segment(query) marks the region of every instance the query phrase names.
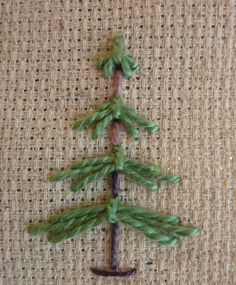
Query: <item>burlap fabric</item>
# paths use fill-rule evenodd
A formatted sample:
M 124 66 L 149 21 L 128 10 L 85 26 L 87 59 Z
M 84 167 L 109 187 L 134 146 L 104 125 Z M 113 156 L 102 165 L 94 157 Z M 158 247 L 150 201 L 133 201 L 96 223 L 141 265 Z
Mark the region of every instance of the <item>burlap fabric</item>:
M 233 99 L 235 76 L 235 54 L 233 49 L 235 42 L 235 1 L 107 1 L 1 0 L 0 38 L 1 146 L 1 235 L 0 239 L 1 257 L 1 285 L 86 284 L 190 284 L 233 284 L 233 269 L 235 229 L 233 187 Z M 97 204 L 108 200 L 110 193 L 110 177 L 106 178 L 76 194 L 70 192 L 70 183 L 48 183 L 48 175 L 51 171 L 70 165 L 73 160 L 110 153 L 110 145 L 108 132 L 102 139 L 95 141 L 91 140 L 91 129 L 77 133 L 71 129 L 73 122 L 96 109 L 102 103 L 112 96 L 112 80 L 104 80 L 95 67 L 96 59 L 105 53 L 113 38 L 119 34 L 123 34 L 133 54 L 142 64 L 141 74 L 129 81 L 124 81 L 124 100 L 147 117 L 160 124 L 161 132 L 151 136 L 143 130 L 140 141 L 133 142 L 126 132 L 122 130 L 122 143 L 128 155 L 145 161 L 160 162 L 164 167 L 183 177 L 180 186 L 163 186 L 158 194 L 139 186 L 122 176 L 122 198 L 124 202 L 150 208 L 163 213 L 180 215 L 184 222 L 203 228 L 202 237 L 184 240 L 178 248 L 165 248 L 146 238 L 127 226 L 122 225 L 119 249 L 119 269 L 126 269 L 137 266 L 137 274 L 129 278 L 109 278 L 97 277 L 89 271 L 90 266 L 108 269 L 110 257 L 110 227 L 102 226 L 77 238 L 54 245 L 48 243 L 45 236 L 30 237 L 26 230 L 29 223 L 46 219 L 54 214 L 77 205 Z

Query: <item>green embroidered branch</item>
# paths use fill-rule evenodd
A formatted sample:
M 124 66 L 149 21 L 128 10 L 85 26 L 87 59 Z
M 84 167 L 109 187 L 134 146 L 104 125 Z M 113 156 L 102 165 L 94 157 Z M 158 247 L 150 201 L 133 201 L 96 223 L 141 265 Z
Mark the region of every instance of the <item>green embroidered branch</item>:
M 48 240 L 52 242 L 58 242 L 66 239 L 75 235 L 77 235 L 88 229 L 92 228 L 96 225 L 98 225 L 98 222 L 102 223 L 104 217 L 103 213 L 106 206 L 104 205 L 99 205 L 95 206 L 92 206 L 79 208 L 71 211 L 56 215 L 56 216 L 50 219 L 46 222 L 33 225 L 29 227 L 29 233 L 35 235 L 41 233 L 48 233 Z
M 121 36 L 116 37 L 111 53 L 110 51 L 103 59 L 97 61 L 97 68 L 102 70 L 104 78 L 106 79 L 110 78 L 114 70 L 118 68 L 121 68 L 125 78 L 130 79 L 133 75 L 135 73 L 139 71 L 140 67 L 140 66 L 130 55 L 125 46 L 125 42 L 123 37 Z
M 143 185 L 152 190 L 156 192 L 159 188 L 158 183 L 160 181 L 165 181 L 173 183 L 177 183 L 180 181 L 180 177 L 178 176 L 163 172 L 159 166 L 152 164 L 144 164 L 138 160 L 134 160 L 127 158 L 124 154 L 123 148 L 120 146 L 115 146 L 112 150 L 112 155 L 98 158 L 83 160 L 79 161 L 72 165 L 71 169 L 60 172 L 54 175 L 50 176 L 50 181 L 58 181 L 71 178 L 79 178 L 80 180 L 75 182 L 71 190 L 75 192 L 86 186 L 88 184 L 94 182 L 103 177 L 115 171 L 124 173 L 126 175 L 137 183 Z
M 88 229 L 91 229 L 105 222 L 114 223 L 120 221 L 129 225 L 138 230 L 148 237 L 159 242 L 161 245 L 174 246 L 180 242 L 180 238 L 190 236 L 196 236 L 200 234 L 200 229 L 193 227 L 185 226 L 181 225 L 180 217 L 174 216 L 162 215 L 158 213 L 149 211 L 143 208 L 120 204 L 118 197 L 111 199 L 109 204 L 104 204 L 80 208 L 60 214 L 50 219 L 46 222 L 30 226 L 28 230 L 30 234 L 48 233 L 48 241 L 55 243 L 70 238 L 74 236 L 78 236 Z
M 95 112 L 86 118 L 79 121 L 74 124 L 73 129 L 81 130 L 89 125 L 94 124 L 95 126 L 92 137 L 93 139 L 100 138 L 108 126 L 113 120 L 118 119 L 122 122 L 129 133 L 133 139 L 139 139 L 139 132 L 137 127 L 142 127 L 151 133 L 156 132 L 160 130 L 158 126 L 153 122 L 149 121 L 140 115 L 135 109 L 128 106 L 124 103 L 120 96 L 115 96 L 109 101 L 111 102 L 106 103 L 102 106 Z

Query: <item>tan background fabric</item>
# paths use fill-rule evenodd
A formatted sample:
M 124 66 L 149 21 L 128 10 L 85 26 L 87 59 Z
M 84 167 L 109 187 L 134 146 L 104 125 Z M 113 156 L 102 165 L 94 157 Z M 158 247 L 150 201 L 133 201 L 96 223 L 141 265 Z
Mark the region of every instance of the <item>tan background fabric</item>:
M 0 239 L 1 259 L 1 285 L 73 284 L 190 284 L 233 284 L 233 268 L 235 228 L 233 185 L 233 98 L 235 78 L 235 1 L 134 1 L 23 0 L 1 0 L 0 38 L 1 50 L 0 56 L 1 186 L 1 235 Z M 87 205 L 107 201 L 110 194 L 110 179 L 106 178 L 76 194 L 70 193 L 70 183 L 48 183 L 48 175 L 51 171 L 70 165 L 72 160 L 110 153 L 110 146 L 108 133 L 100 140 L 92 141 L 90 129 L 77 133 L 71 130 L 73 122 L 96 109 L 102 103 L 112 96 L 112 80 L 106 82 L 95 68 L 96 59 L 105 53 L 113 37 L 123 33 L 133 54 L 142 64 L 141 75 L 123 83 L 124 100 L 147 117 L 160 124 L 161 133 L 151 136 L 143 130 L 140 141 L 132 142 L 126 132 L 122 130 L 122 143 L 128 155 L 146 161 L 161 162 L 164 167 L 182 176 L 182 183 L 178 186 L 163 186 L 158 194 L 138 186 L 122 176 L 122 198 L 125 202 L 150 208 L 160 212 L 180 215 L 185 223 L 190 223 L 203 228 L 202 237 L 184 240 L 178 248 L 164 248 L 146 238 L 127 226 L 122 225 L 119 249 L 119 269 L 126 269 L 137 266 L 137 274 L 129 278 L 104 278 L 95 276 L 89 271 L 90 266 L 108 269 L 110 256 L 110 227 L 102 226 L 77 238 L 56 245 L 48 244 L 45 236 L 30 237 L 25 230 L 31 221 L 37 222 L 76 205 Z

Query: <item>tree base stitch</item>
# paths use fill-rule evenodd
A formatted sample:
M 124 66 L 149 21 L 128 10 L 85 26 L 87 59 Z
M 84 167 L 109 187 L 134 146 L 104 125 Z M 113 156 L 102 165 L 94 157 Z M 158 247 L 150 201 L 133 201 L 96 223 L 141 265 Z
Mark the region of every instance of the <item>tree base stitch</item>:
M 92 137 L 94 139 L 100 138 L 108 126 L 112 124 L 112 134 L 111 141 L 113 146 L 111 155 L 77 161 L 72 166 L 69 170 L 59 172 L 50 176 L 50 181 L 58 181 L 75 178 L 79 179 L 72 185 L 71 190 L 75 192 L 96 181 L 106 175 L 112 174 L 112 196 L 107 204 L 103 204 L 77 208 L 57 215 L 51 218 L 47 221 L 29 226 L 28 232 L 33 235 L 47 233 L 48 241 L 55 243 L 74 237 L 81 235 L 82 233 L 103 223 L 111 224 L 112 230 L 111 270 L 104 270 L 91 268 L 91 271 L 95 274 L 103 276 L 129 276 L 136 272 L 135 268 L 124 271 L 116 271 L 116 257 L 118 242 L 119 223 L 122 222 L 132 227 L 151 239 L 156 241 L 160 244 L 166 246 L 177 246 L 183 237 L 197 236 L 201 233 L 200 229 L 192 226 L 186 226 L 182 225 L 180 217 L 173 215 L 165 215 L 142 208 L 120 203 L 119 188 L 119 173 L 125 174 L 137 183 L 146 187 L 153 191 L 158 191 L 161 180 L 172 183 L 177 183 L 181 180 L 179 176 L 163 172 L 159 165 L 143 163 L 137 160 L 130 159 L 124 155 L 124 150 L 120 145 L 119 134 L 120 124 L 123 124 L 131 136 L 135 140 L 139 138 L 139 132 L 138 128 L 142 127 L 151 133 L 159 131 L 159 127 L 154 123 L 149 121 L 140 115 L 135 109 L 128 106 L 124 103 L 121 97 L 121 84 L 122 76 L 128 80 L 140 69 L 140 65 L 131 57 L 125 46 L 124 38 L 120 36 L 115 39 L 114 47 L 111 52 L 97 63 L 97 67 L 103 71 L 103 75 L 105 79 L 109 79 L 114 71 L 115 75 L 115 84 L 114 95 L 109 102 L 102 105 L 97 111 L 85 118 L 75 123 L 73 129 L 80 130 L 91 125 L 94 126 Z

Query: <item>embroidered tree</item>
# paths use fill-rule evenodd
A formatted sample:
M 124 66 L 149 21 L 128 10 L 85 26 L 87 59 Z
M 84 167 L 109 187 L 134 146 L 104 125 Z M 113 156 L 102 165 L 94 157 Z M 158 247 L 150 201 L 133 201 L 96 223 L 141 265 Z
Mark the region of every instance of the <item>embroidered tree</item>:
M 98 61 L 97 67 L 103 71 L 103 75 L 105 79 L 110 78 L 114 72 L 114 95 L 109 102 L 104 104 L 95 112 L 84 119 L 79 121 L 74 124 L 74 129 L 80 130 L 91 125 L 94 127 L 92 135 L 93 139 L 100 138 L 108 126 L 111 125 L 111 134 L 112 151 L 111 155 L 82 160 L 75 162 L 70 169 L 55 174 L 50 177 L 50 181 L 58 181 L 68 179 L 76 178 L 71 190 L 75 192 L 96 181 L 109 174 L 112 176 L 112 195 L 108 203 L 99 205 L 78 208 L 64 213 L 59 214 L 45 222 L 29 226 L 29 233 L 34 234 L 43 233 L 47 233 L 49 241 L 55 243 L 81 234 L 85 231 L 106 222 L 110 223 L 112 227 L 111 266 L 111 270 L 103 270 L 91 268 L 93 273 L 104 276 L 127 276 L 135 272 L 135 268 L 124 271 L 117 271 L 116 259 L 118 242 L 119 222 L 127 224 L 140 231 L 149 238 L 154 240 L 165 246 L 174 246 L 178 244 L 182 237 L 195 236 L 200 235 L 200 229 L 190 226 L 182 226 L 180 217 L 169 215 L 163 215 L 143 208 L 126 205 L 121 203 L 119 193 L 120 188 L 119 177 L 119 173 L 125 174 L 137 183 L 145 186 L 153 191 L 158 191 L 160 182 L 179 183 L 180 177 L 169 173 L 165 173 L 158 165 L 152 164 L 145 164 L 140 161 L 129 158 L 125 155 L 119 139 L 120 125 L 123 124 L 131 136 L 135 140 L 139 138 L 139 133 L 138 128 L 142 127 L 151 133 L 159 131 L 159 127 L 138 114 L 136 110 L 126 105 L 121 98 L 121 92 L 122 78 L 130 79 L 135 72 L 139 71 L 140 66 L 130 55 L 126 48 L 123 37 L 119 36 L 115 40 L 113 48 L 111 52 L 101 60 Z

